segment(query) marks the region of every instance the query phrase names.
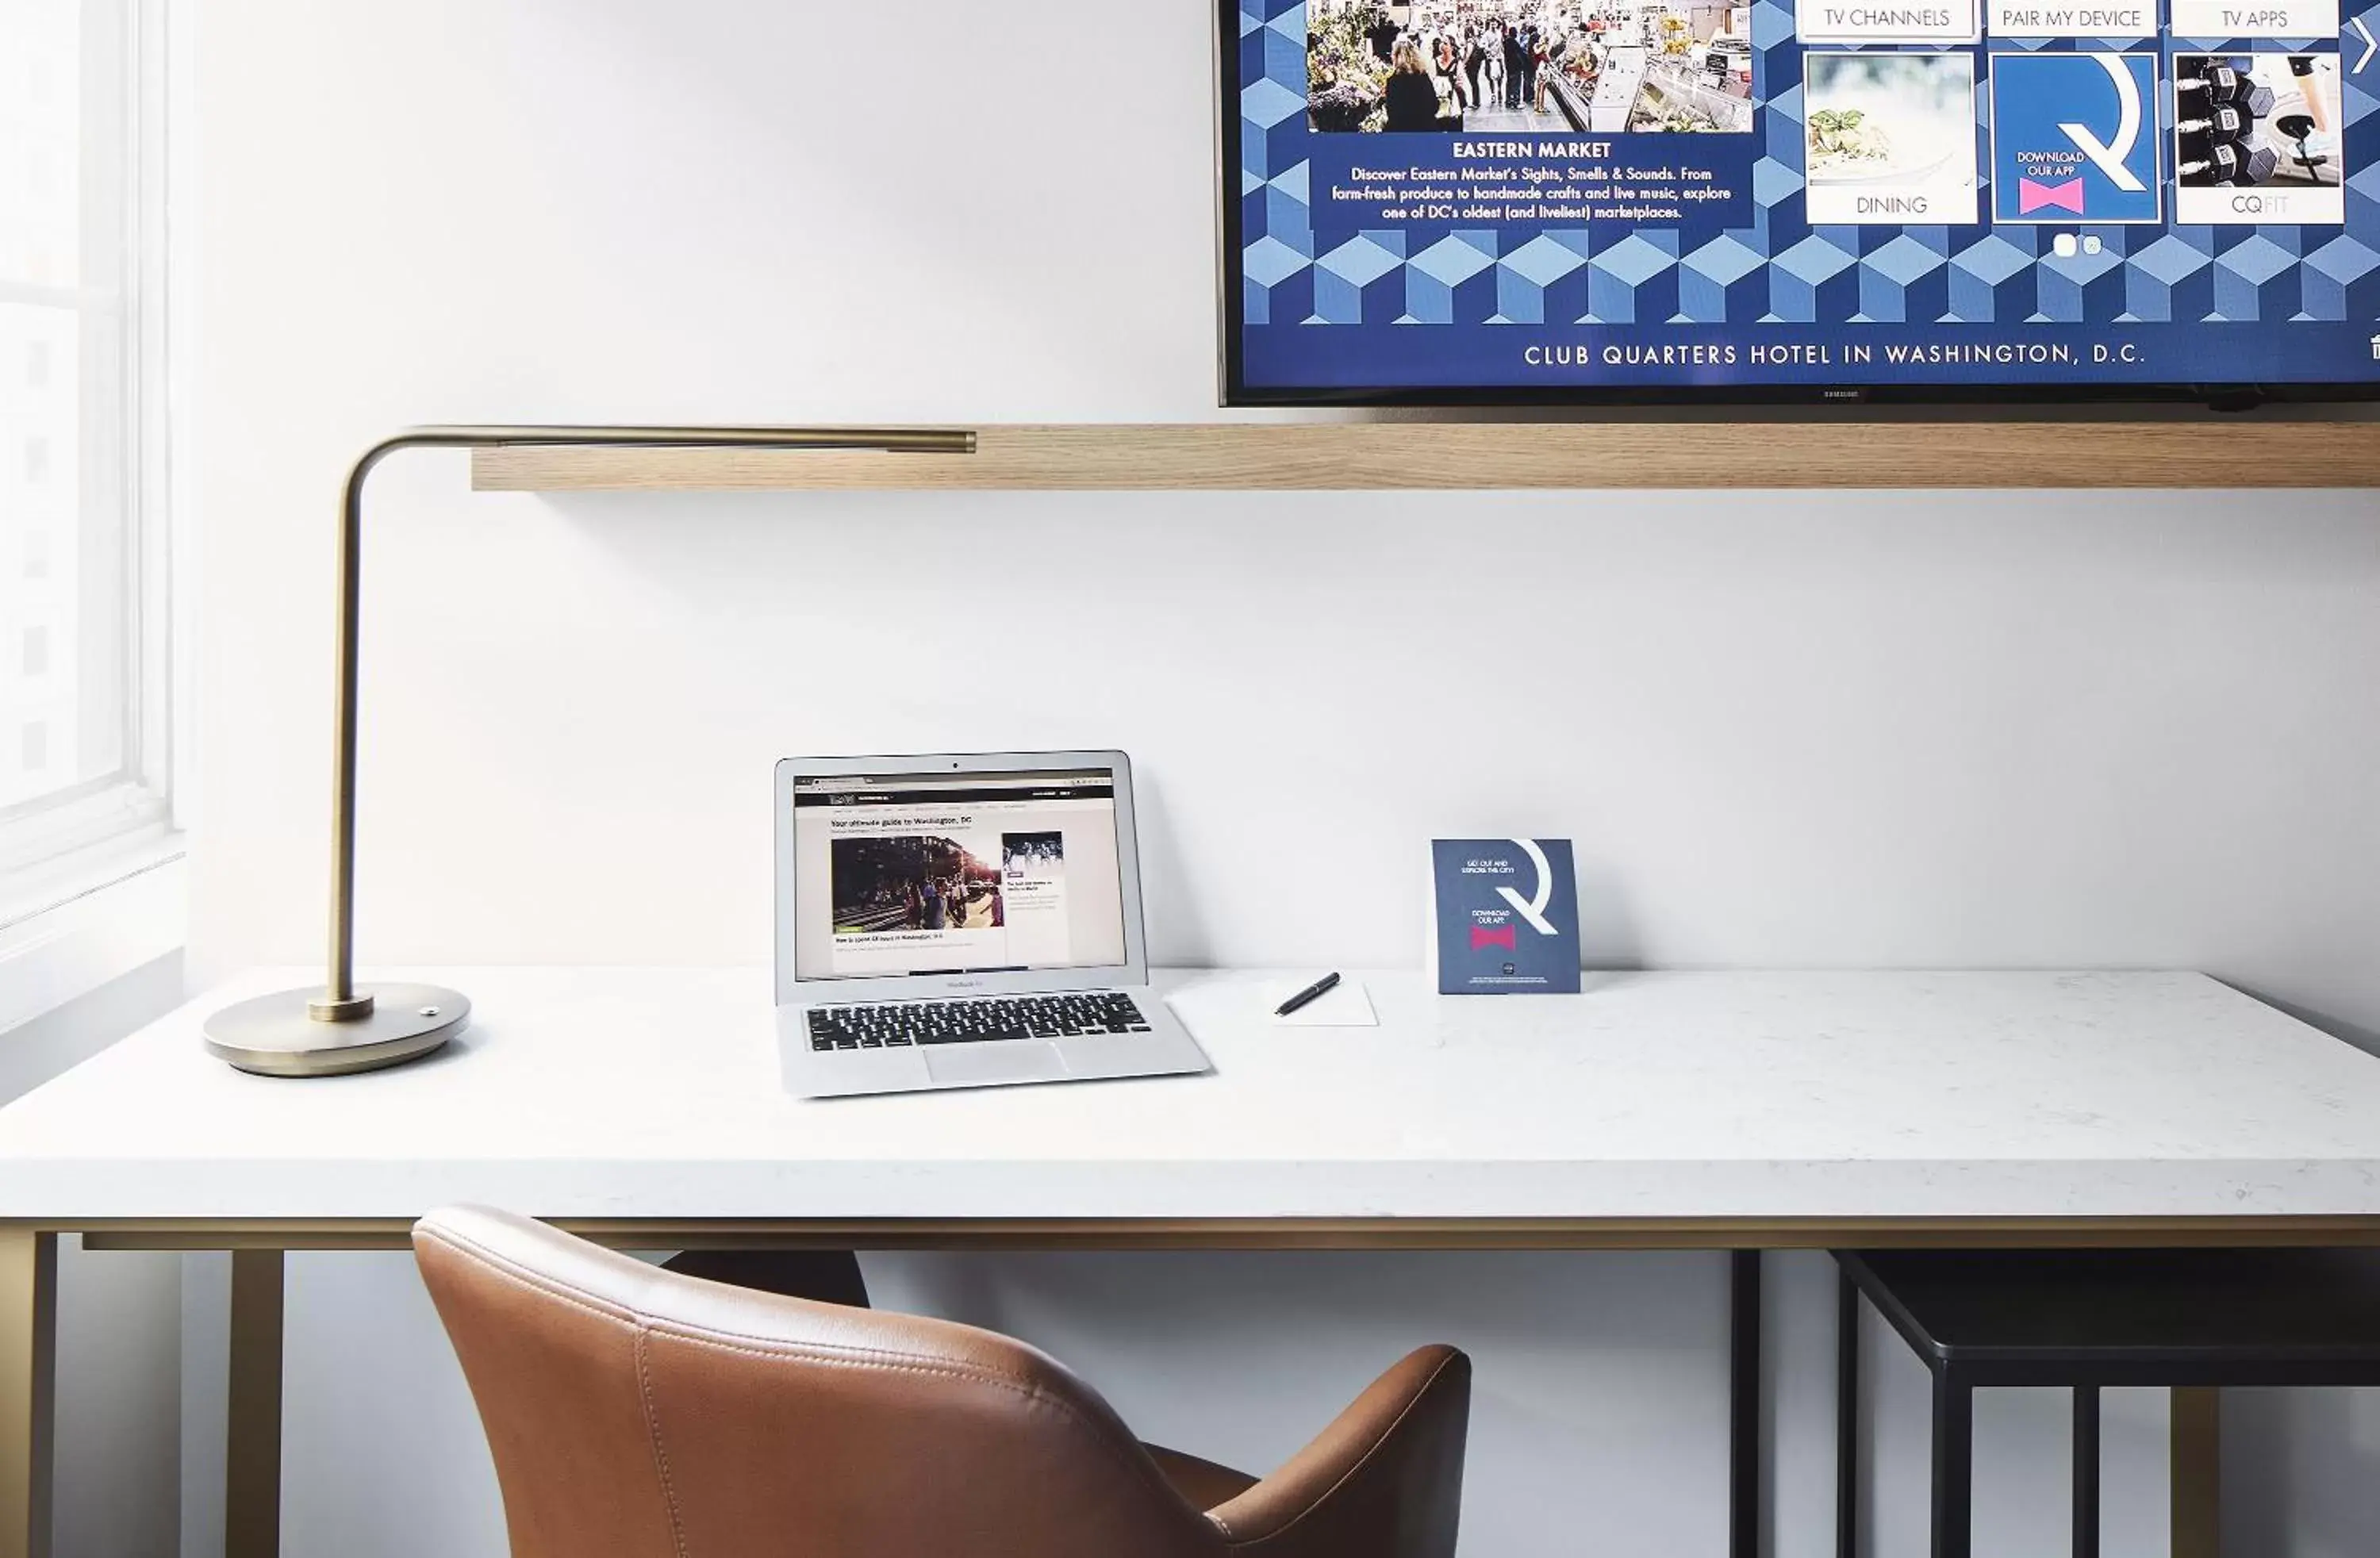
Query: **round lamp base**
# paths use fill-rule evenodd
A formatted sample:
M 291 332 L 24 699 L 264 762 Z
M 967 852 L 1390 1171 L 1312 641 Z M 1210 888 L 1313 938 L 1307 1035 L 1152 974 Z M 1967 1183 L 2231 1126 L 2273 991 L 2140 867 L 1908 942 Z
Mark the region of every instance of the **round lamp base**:
M 470 1014 L 469 1000 L 455 991 L 418 984 L 385 984 L 357 992 L 373 998 L 369 1015 L 332 1022 L 310 1016 L 310 1005 L 320 999 L 320 990 L 284 991 L 228 1006 L 206 1018 L 203 1028 L 208 1053 L 242 1071 L 274 1077 L 328 1077 L 383 1068 L 427 1055 L 465 1029 Z

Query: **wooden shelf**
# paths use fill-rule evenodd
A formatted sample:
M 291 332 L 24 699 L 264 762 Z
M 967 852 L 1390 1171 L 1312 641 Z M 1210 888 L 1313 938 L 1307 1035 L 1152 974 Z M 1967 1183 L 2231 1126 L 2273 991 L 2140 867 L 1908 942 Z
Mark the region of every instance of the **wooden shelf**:
M 1235 490 L 1847 488 L 2360 488 L 2380 485 L 2380 422 L 2245 420 L 2168 421 L 1962 421 L 1495 423 L 1416 421 L 1260 423 L 982 425 L 976 454 L 499 446 L 473 452 L 473 485 L 480 491 L 900 490 Z

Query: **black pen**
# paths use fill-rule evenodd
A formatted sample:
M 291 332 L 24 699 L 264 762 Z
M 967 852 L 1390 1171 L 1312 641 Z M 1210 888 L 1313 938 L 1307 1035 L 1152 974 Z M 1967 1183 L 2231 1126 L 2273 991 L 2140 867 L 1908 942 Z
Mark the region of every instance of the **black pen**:
M 1276 1016 L 1285 1016 L 1292 1014 L 1327 993 L 1341 982 L 1341 974 L 1332 971 L 1312 985 L 1293 995 L 1276 1009 Z

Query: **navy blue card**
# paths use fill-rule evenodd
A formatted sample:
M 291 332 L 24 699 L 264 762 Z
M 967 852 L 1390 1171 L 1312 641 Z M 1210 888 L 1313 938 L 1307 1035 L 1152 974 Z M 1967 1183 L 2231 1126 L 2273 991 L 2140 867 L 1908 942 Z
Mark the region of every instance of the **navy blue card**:
M 1433 840 L 1436 968 L 1440 994 L 1576 993 L 1582 987 L 1573 856 L 1568 839 Z

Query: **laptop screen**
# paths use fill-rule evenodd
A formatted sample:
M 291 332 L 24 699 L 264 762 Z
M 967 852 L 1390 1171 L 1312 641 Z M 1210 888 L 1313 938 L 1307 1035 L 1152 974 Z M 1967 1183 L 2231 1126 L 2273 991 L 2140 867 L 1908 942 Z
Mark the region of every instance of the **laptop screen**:
M 908 775 L 804 775 L 793 781 L 795 969 L 801 980 L 1121 967 L 1127 962 L 1113 770 L 950 772 Z

